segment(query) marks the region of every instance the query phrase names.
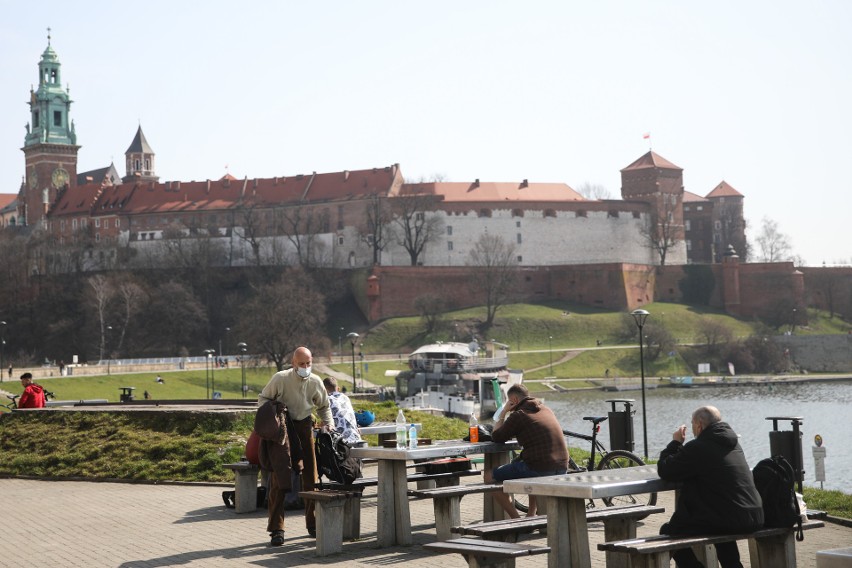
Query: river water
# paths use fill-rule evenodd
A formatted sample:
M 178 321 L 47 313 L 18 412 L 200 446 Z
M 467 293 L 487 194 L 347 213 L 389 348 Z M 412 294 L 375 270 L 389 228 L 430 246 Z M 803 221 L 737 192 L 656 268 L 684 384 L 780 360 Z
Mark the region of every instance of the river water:
M 671 439 L 673 431 L 682 423 L 688 426 L 688 441 L 691 437 L 691 412 L 701 405 L 713 405 L 720 409 L 723 418 L 740 436 L 740 442 L 750 466 L 770 455 L 769 436 L 773 423 L 765 418 L 771 416 L 798 416 L 804 418 L 801 426 L 805 476 L 805 485 L 820 488 L 820 483 L 815 478 L 812 450 L 815 434 L 821 435 L 826 450 L 824 488 L 840 490 L 852 495 L 852 382 L 811 382 L 813 383 L 728 387 L 646 389 L 648 444 L 649 456 L 656 458 Z M 563 395 L 547 395 L 546 404 L 553 409 L 563 428 L 588 434 L 592 432 L 590 423 L 582 420 L 582 416 L 605 416 L 611 407 L 607 399 L 636 399 L 634 420 L 635 454 L 642 456 L 643 450 L 641 391 L 606 392 L 598 391 L 578 391 Z M 601 427 L 604 444 L 609 447 L 609 430 L 605 421 Z M 778 421 L 778 430 L 792 430 L 790 421 Z M 587 442 L 577 441 L 576 446 L 588 450 Z

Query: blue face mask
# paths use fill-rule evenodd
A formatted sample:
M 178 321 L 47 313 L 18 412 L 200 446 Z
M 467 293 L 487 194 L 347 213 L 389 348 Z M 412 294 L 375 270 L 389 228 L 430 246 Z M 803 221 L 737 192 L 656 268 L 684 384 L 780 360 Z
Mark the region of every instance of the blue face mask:
M 296 371 L 299 377 L 306 378 L 311 374 L 311 366 L 309 366 L 305 368 L 301 367 L 297 367 Z

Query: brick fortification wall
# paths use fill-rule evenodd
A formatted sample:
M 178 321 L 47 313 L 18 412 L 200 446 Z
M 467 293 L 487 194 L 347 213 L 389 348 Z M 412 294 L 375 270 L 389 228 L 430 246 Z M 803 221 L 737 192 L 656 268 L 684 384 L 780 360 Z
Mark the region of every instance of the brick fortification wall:
M 645 265 L 625 264 L 606 264 L 602 265 L 572 265 L 523 268 L 519 270 L 512 301 L 534 302 L 557 299 L 609 309 L 627 310 L 653 301 L 654 269 Z M 447 301 L 449 310 L 484 304 L 481 291 L 475 288 L 476 276 L 472 267 L 374 267 L 373 274 L 376 278 L 376 292 L 369 295 L 368 319 L 373 322 L 392 317 L 418 315 L 413 303 L 419 296 L 436 293 Z

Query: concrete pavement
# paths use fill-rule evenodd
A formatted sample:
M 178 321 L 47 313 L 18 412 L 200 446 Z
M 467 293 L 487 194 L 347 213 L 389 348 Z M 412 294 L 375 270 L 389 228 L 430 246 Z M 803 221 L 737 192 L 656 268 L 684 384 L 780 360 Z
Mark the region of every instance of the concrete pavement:
M 3 508 L 0 518 L 0 565 L 7 567 L 150 567 L 325 566 L 384 566 L 401 565 L 426 568 L 463 568 L 467 563 L 458 555 L 436 555 L 422 548 L 422 544 L 435 540 L 431 500 L 411 501 L 414 546 L 376 549 L 376 502 L 368 489 L 362 514 L 362 541 L 344 543 L 343 554 L 317 559 L 314 544 L 304 528 L 303 511 L 288 511 L 285 546 L 274 548 L 268 546 L 265 510 L 239 515 L 224 507 L 220 493 L 230 487 L 222 485 L 163 485 L 0 479 Z M 828 524 L 826 528 L 805 532 L 805 541 L 796 545 L 799 568 L 815 568 L 815 551 L 851 545 L 852 529 Z M 467 524 L 481 519 L 482 498 L 476 494 L 462 500 L 462 521 Z M 594 548 L 603 538 L 602 524 L 591 524 L 590 531 L 594 568 L 604 568 L 603 555 Z M 669 514 L 650 517 L 639 528 L 639 535 L 655 534 Z M 518 560 L 518 567 L 546 566 L 546 558 L 541 556 Z M 669 511 L 673 509 L 672 494 L 660 494 L 660 502 Z M 546 538 L 531 534 L 529 542 L 545 544 Z M 740 544 L 745 567 L 748 559 L 745 544 Z

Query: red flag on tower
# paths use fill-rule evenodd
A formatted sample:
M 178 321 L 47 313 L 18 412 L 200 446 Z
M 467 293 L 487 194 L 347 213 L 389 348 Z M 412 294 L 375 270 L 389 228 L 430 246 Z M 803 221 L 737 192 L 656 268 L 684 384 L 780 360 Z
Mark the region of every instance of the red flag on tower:
M 643 139 L 650 139 L 650 132 L 647 132 L 643 134 Z

